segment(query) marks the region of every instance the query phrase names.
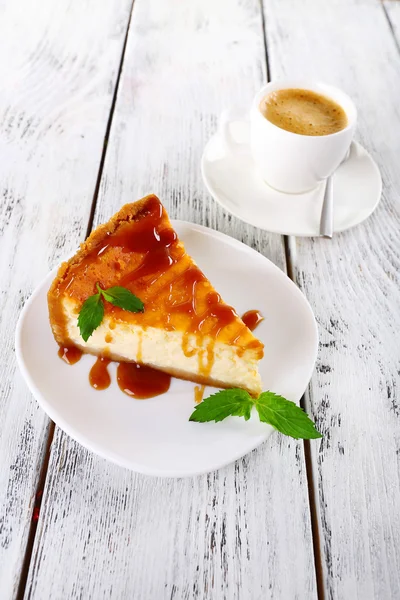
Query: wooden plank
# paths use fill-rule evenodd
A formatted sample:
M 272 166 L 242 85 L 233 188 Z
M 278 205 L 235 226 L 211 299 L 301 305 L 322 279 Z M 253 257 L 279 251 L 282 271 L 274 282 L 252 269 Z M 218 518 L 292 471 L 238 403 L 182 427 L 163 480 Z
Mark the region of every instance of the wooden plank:
M 235 464 L 207 476 L 179 480 L 147 478 L 110 465 L 83 449 L 57 430 L 29 580 L 29 598 L 57 597 L 68 598 L 230 598 L 262 599 L 315 598 L 316 594 L 306 477 L 302 444 L 275 435 L 261 448 Z M 215 128 L 219 113 L 225 105 L 247 103 L 266 75 L 260 6 L 257 0 L 212 2 L 201 0 L 168 2 L 136 0 L 95 219 L 95 224 L 106 219 L 123 204 L 153 190 L 161 196 L 172 216 L 211 225 L 249 243 L 284 267 L 282 239 L 246 226 L 222 213 L 205 192 L 199 167 L 203 146 Z
M 376 212 L 366 223 L 329 241 L 318 239 L 298 239 L 295 249 L 295 268 L 297 280 L 312 304 L 319 324 L 321 342 L 317 370 L 312 381 L 309 408 L 325 436 L 320 447 L 312 445 L 315 481 L 318 485 L 318 505 L 322 543 L 326 598 L 399 598 L 400 530 L 400 496 L 399 463 L 400 444 L 398 387 L 400 374 L 398 333 L 400 325 L 399 232 L 400 208 L 398 204 L 400 132 L 399 102 L 400 92 L 400 60 L 398 51 L 380 3 L 373 1 L 338 0 L 327 3 L 311 0 L 305 2 L 265 0 L 265 19 L 272 78 L 300 75 L 328 81 L 344 88 L 354 99 L 359 109 L 359 125 L 357 137 L 372 153 L 380 166 L 384 183 L 382 203 Z
M 22 0 L 0 4 L 0 78 L 2 89 L 0 96 L 0 231 L 0 278 L 1 282 L 0 305 L 0 422 L 0 586 L 2 598 L 11 598 L 16 594 L 31 521 L 35 492 L 45 447 L 49 421 L 30 394 L 17 369 L 13 350 L 15 326 L 20 310 L 36 285 L 61 256 L 72 251 L 85 235 L 102 151 L 104 138 L 130 7 L 128 0 L 117 5 L 110 0 L 101 3 L 85 0 L 31 3 Z

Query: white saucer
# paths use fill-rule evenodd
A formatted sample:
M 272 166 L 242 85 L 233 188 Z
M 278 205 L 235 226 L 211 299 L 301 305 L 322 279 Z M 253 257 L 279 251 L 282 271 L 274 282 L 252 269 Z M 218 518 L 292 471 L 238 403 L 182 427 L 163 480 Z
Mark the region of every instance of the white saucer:
M 217 469 L 239 458 L 261 444 L 272 433 L 272 428 L 260 422 L 254 414 L 248 422 L 234 416 L 220 423 L 195 423 L 188 420 L 194 408 L 194 383 L 173 379 L 169 391 L 163 395 L 147 400 L 136 400 L 122 393 L 116 383 L 116 364 L 110 364 L 111 386 L 103 391 L 97 391 L 90 386 L 88 376 L 94 357 L 85 354 L 75 366 L 67 366 L 57 355 L 57 348 L 49 324 L 46 294 L 55 274 L 55 269 L 41 283 L 23 309 L 16 329 L 16 352 L 19 365 L 27 383 L 40 405 L 57 425 L 88 449 L 120 465 L 145 474 L 177 477 L 194 475 Z M 265 318 L 255 332 L 265 344 L 265 355 L 259 366 L 264 389 L 270 389 L 294 401 L 300 399 L 310 379 L 316 358 L 318 340 L 316 323 L 311 309 L 305 297 L 286 275 L 265 257 L 243 244 L 225 235 L 197 225 L 176 221 L 174 225 L 181 240 L 227 302 L 235 306 L 240 315 L 250 309 L 260 309 Z M 205 398 L 216 389 L 206 388 Z
M 325 183 L 321 183 L 317 189 L 303 194 L 287 194 L 277 191 L 270 187 L 261 179 L 251 156 L 249 144 L 249 122 L 243 121 L 233 121 L 231 131 L 238 144 L 238 150 L 234 152 L 227 151 L 219 132 L 210 139 L 205 148 L 202 158 L 202 174 L 206 187 L 215 200 L 235 216 L 248 223 L 269 231 L 287 235 L 304 236 L 318 236 L 323 195 Z M 334 200 L 335 204 L 334 223 L 334 232 L 340 232 L 359 224 L 372 214 L 380 201 L 382 185 L 379 169 L 373 159 L 360 144 L 353 142 L 349 159 L 339 167 L 334 177 Z

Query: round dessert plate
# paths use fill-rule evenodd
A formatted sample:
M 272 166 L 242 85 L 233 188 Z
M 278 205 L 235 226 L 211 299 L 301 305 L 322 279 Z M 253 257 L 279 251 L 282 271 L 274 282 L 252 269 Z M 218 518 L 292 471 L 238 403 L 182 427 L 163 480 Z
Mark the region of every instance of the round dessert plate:
M 194 383 L 172 378 L 169 392 L 151 399 L 136 400 L 123 393 L 116 384 L 116 364 L 109 365 L 112 381 L 110 388 L 99 392 L 90 386 L 88 376 L 96 357 L 85 355 L 76 365 L 68 366 L 57 355 L 58 347 L 53 337 L 48 320 L 47 292 L 56 273 L 55 269 L 41 283 L 23 309 L 16 329 L 16 350 L 18 363 L 28 385 L 40 405 L 54 422 L 69 435 L 90 450 L 120 465 L 144 474 L 174 477 L 190 476 L 215 470 L 241 457 L 263 443 L 273 431 L 270 426 L 260 423 L 256 414 L 247 422 L 237 417 L 231 417 L 219 423 L 189 423 L 189 417 L 194 409 Z M 221 233 L 196 225 L 174 220 L 173 225 L 187 249 L 224 299 L 241 314 L 250 309 L 259 309 L 265 317 L 254 333 L 265 345 L 265 355 L 259 365 L 264 389 L 276 392 L 297 402 L 304 392 L 311 376 L 316 358 L 318 337 L 315 319 L 307 300 L 289 278 L 270 261 L 249 247 Z M 206 388 L 204 398 L 215 392 L 215 388 Z M 169 348 L 159 348 L 167 353 Z
M 262 180 L 252 159 L 249 143 L 249 123 L 244 120 L 236 120 L 231 123 L 232 136 L 237 143 L 233 150 L 228 148 L 219 131 L 210 139 L 205 148 L 202 159 L 202 174 L 206 187 L 215 200 L 228 211 L 245 222 L 269 231 L 287 235 L 304 236 L 318 236 L 325 183 L 321 183 L 315 190 L 301 194 L 287 194 L 273 189 Z M 338 168 L 333 178 L 334 192 L 334 232 L 340 232 L 360 224 L 371 215 L 380 201 L 382 185 L 379 169 L 373 159 L 359 143 L 352 143 L 349 159 Z

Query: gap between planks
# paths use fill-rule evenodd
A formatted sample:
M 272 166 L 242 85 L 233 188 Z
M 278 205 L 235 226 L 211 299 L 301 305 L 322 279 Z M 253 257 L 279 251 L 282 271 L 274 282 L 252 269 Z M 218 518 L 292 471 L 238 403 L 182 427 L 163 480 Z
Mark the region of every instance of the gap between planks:
M 319 522 L 318 499 L 318 491 L 313 466 L 310 440 L 303 440 L 303 446 L 306 470 L 307 485 L 311 526 L 313 545 L 313 552 L 317 591 L 318 600 L 325 600 L 324 580 L 321 545 L 321 530 Z M 296 237 L 284 235 L 284 247 L 287 276 L 297 285 L 295 274 L 295 261 Z M 306 413 L 306 396 L 308 392 L 307 390 L 300 400 L 300 406 Z
M 312 454 L 309 440 L 303 440 L 303 447 L 306 470 L 307 488 L 308 494 L 311 528 L 313 544 L 313 554 L 318 600 L 325 600 L 322 557 L 321 546 L 321 529 L 319 524 L 318 499 L 318 490 L 315 483 L 314 471 L 312 461 Z M 283 235 L 286 273 L 296 286 L 295 272 L 296 238 L 291 236 Z M 260 7 L 262 19 L 263 37 L 265 54 L 267 81 L 271 81 L 272 77 L 268 49 L 268 43 L 266 30 L 264 4 L 262 0 L 260 0 Z M 301 408 L 306 411 L 305 393 L 300 401 Z
M 16 596 L 16 600 L 23 600 L 24 596 L 35 538 L 39 519 L 40 517 L 40 505 L 47 476 L 50 457 L 50 452 L 55 430 L 55 423 L 50 420 L 48 428 L 48 432 L 46 442 L 46 446 L 35 495 L 34 500 L 32 514 L 24 557 L 22 564 L 20 579 Z
M 47 478 L 51 449 L 56 427 L 55 423 L 50 420 L 46 442 L 46 446 L 35 495 L 25 553 L 22 565 L 20 579 L 16 596 L 16 600 L 24 600 L 27 581 L 37 529 L 40 517 L 40 509 L 41 501 Z M 95 187 L 85 237 L 88 237 L 92 229 L 94 217 L 104 165 L 108 141 L 113 119 L 124 60 L 125 56 L 128 37 L 133 14 L 134 0 L 132 0 L 120 59 L 110 111 L 107 122 L 103 145 Z
M 400 45 L 397 38 L 394 27 L 387 8 L 386 8 L 384 0 L 380 0 L 381 2 L 381 6 L 386 19 L 393 39 L 397 49 L 400 54 Z

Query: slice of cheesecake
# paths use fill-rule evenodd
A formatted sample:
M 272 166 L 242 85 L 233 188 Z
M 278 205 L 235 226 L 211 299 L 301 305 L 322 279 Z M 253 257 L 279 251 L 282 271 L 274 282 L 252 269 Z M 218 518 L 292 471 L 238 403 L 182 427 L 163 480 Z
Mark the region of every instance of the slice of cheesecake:
M 251 332 L 232 308 L 225 303 L 179 241 L 166 212 L 158 198 L 152 195 L 125 206 L 105 224 L 94 230 L 74 257 L 61 265 L 48 293 L 50 322 L 55 339 L 61 347 L 76 346 L 85 352 L 122 361 L 141 363 L 194 382 L 222 387 L 240 387 L 255 395 L 261 392 L 261 382 L 257 364 L 263 355 L 263 345 Z M 114 286 L 126 287 L 144 302 L 144 312 L 132 313 L 106 302 L 103 321 L 86 342 L 82 339 L 78 326 L 78 315 L 84 301 L 97 292 L 96 284 L 105 289 Z

